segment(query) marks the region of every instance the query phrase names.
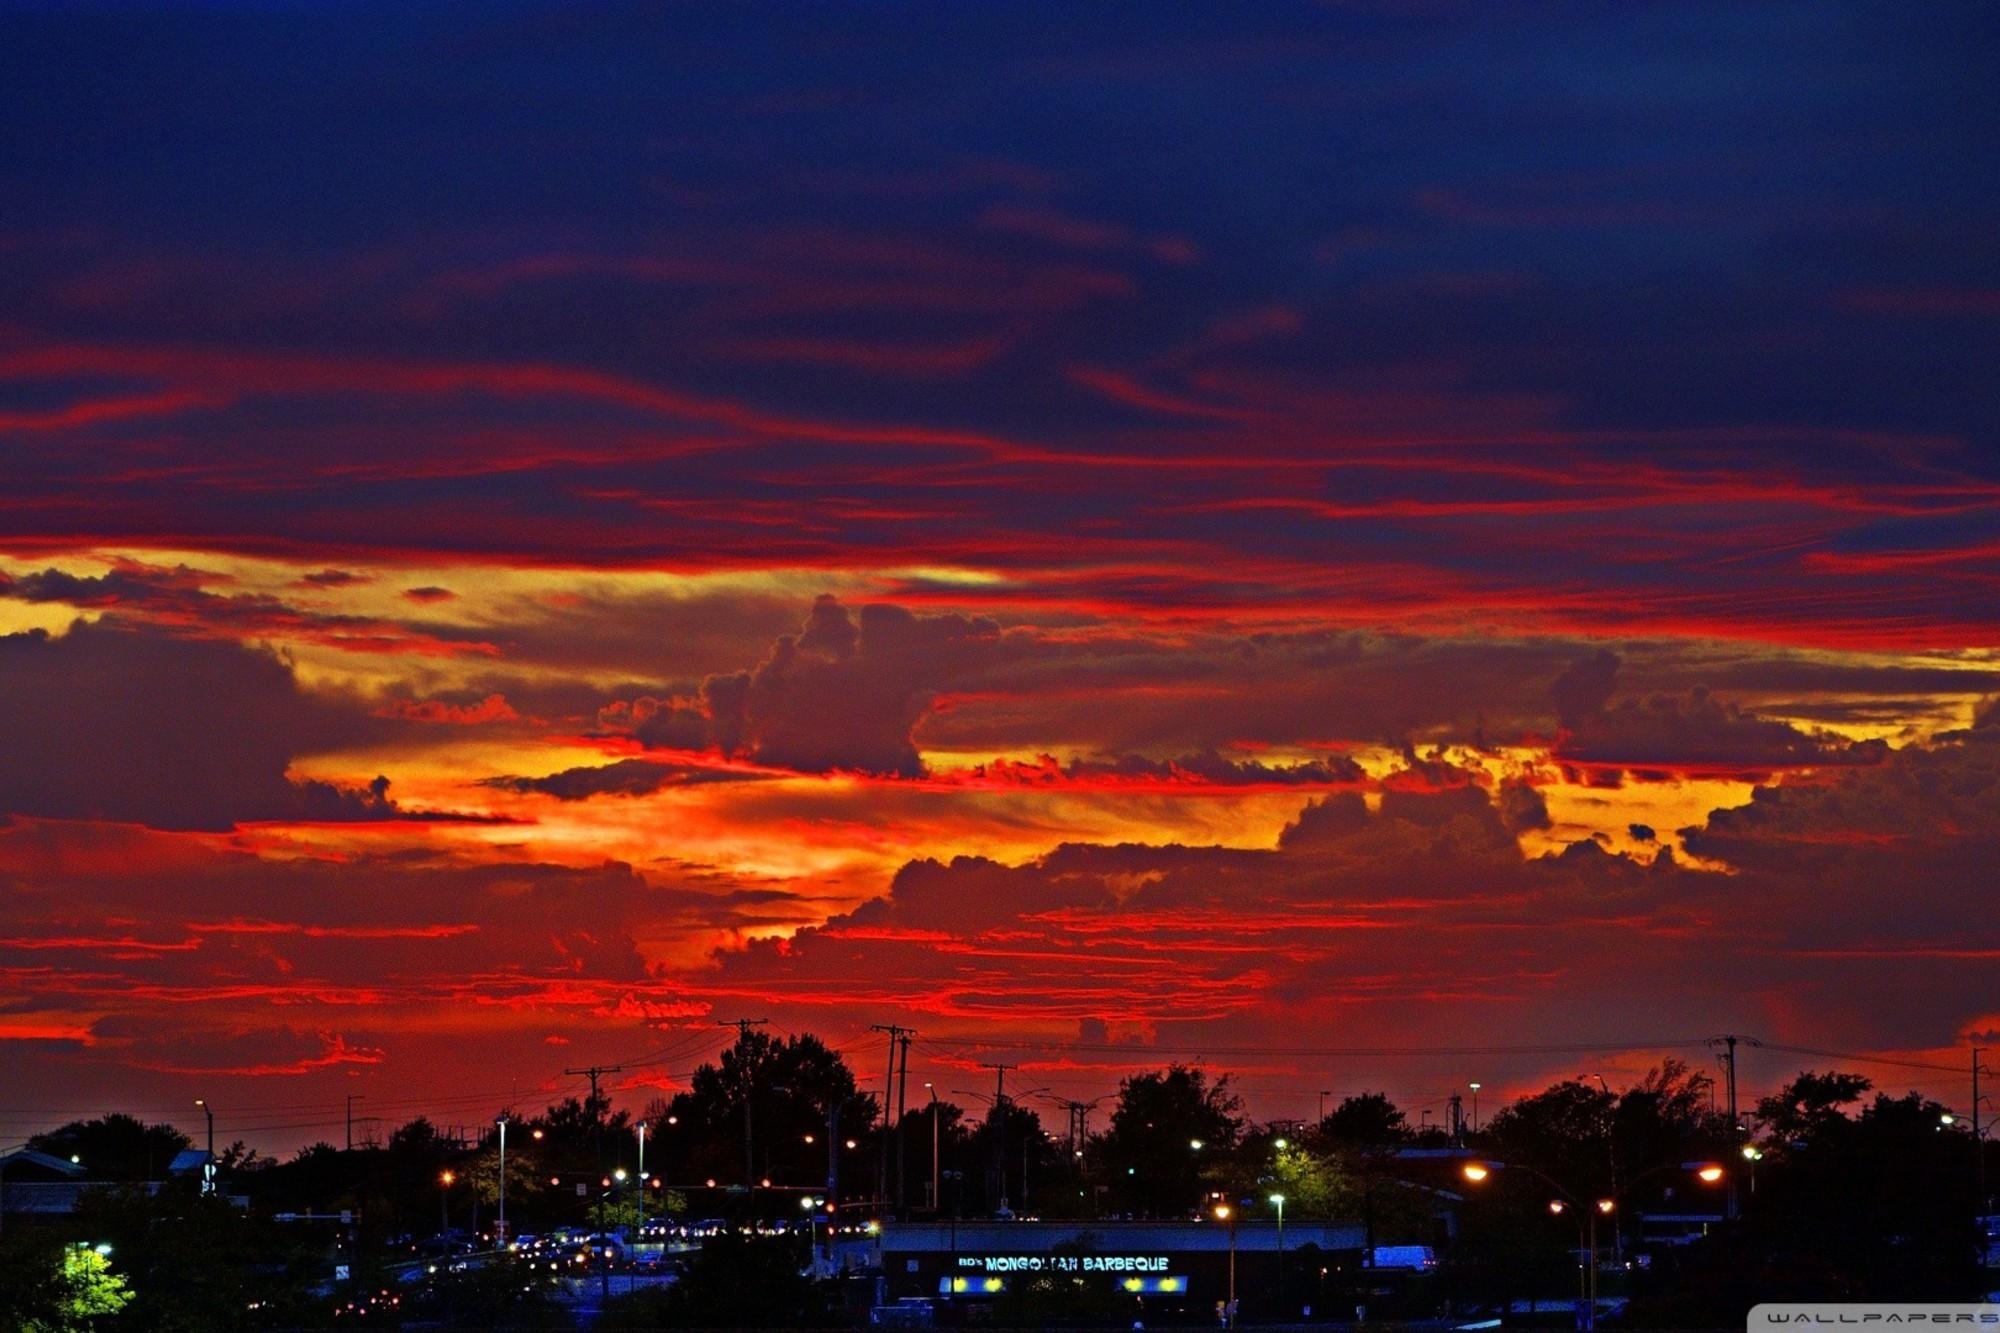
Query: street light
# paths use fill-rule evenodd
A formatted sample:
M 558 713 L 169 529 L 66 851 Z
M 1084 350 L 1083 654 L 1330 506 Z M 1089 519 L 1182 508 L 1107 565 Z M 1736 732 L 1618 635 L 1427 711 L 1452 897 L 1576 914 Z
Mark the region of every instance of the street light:
M 454 1173 L 449 1170 L 441 1172 L 441 1222 L 440 1237 L 441 1239 L 449 1232 L 448 1219 L 448 1191 L 455 1178 Z
M 506 1245 L 508 1238 L 505 1206 L 506 1202 L 506 1141 L 507 1117 L 503 1115 L 496 1119 L 498 1130 L 498 1217 L 496 1225 L 496 1239 L 501 1248 Z
M 800 1208 L 808 1214 L 809 1226 L 809 1247 L 814 1274 L 817 1277 L 819 1258 L 817 1236 L 818 1210 L 821 1202 L 810 1195 L 800 1198 Z
M 1236 1284 L 1236 1243 L 1237 1239 L 1234 1210 L 1227 1203 L 1218 1203 L 1213 1210 L 1215 1217 L 1229 1226 L 1228 1291 L 1225 1309 L 1225 1322 L 1227 1327 L 1233 1329 L 1235 1325 L 1237 1307 Z
M 213 1195 L 216 1191 L 216 1169 L 214 1149 L 214 1121 L 212 1108 L 203 1098 L 196 1098 L 195 1105 L 204 1110 L 207 1126 L 207 1158 L 203 1170 L 203 1181 L 200 1193 L 205 1196 Z
M 1269 1196 L 1269 1200 L 1277 1209 L 1277 1242 L 1278 1260 L 1277 1305 L 1281 1312 L 1287 1309 L 1285 1298 L 1286 1256 L 1284 1241 L 1284 1207 L 1287 1197 L 1281 1193 L 1274 1193 Z
M 1588 1333 L 1596 1328 L 1597 1277 L 1596 1264 L 1597 1245 L 1596 1228 L 1598 1216 L 1613 1216 L 1617 1210 L 1617 1196 L 1596 1198 L 1593 1207 L 1585 1208 L 1574 1194 L 1549 1175 L 1533 1167 L 1494 1161 L 1474 1161 L 1464 1163 L 1460 1173 L 1470 1184 L 1483 1184 L 1499 1169 L 1516 1169 L 1528 1172 L 1556 1191 L 1560 1197 L 1548 1203 L 1551 1215 L 1559 1216 L 1573 1206 L 1579 1213 L 1579 1243 L 1583 1264 L 1580 1274 L 1580 1303 L 1583 1308 L 1583 1329 Z M 1657 1165 L 1624 1182 L 1622 1191 L 1628 1191 L 1642 1180 L 1664 1171 L 1676 1169 L 1691 1172 L 1705 1184 L 1715 1184 L 1727 1176 L 1720 1164 L 1711 1162 L 1683 1162 Z
M 1472 1119 L 1471 1130 L 1476 1133 L 1478 1126 L 1478 1095 L 1482 1087 L 1482 1083 L 1478 1081 L 1473 1081 L 1468 1084 L 1472 1095 Z
M 647 1122 L 641 1119 L 636 1126 L 638 1145 L 638 1173 L 642 1184 L 646 1180 L 644 1163 Z M 647 1201 L 643 1187 L 639 1193 L 639 1222 L 643 1231 L 646 1221 Z
M 1551 1177 L 1533 1167 L 1521 1167 L 1554 1189 L 1560 1197 L 1548 1203 L 1550 1215 L 1560 1216 L 1571 1207 L 1577 1207 L 1580 1213 L 1579 1224 L 1579 1305 L 1580 1327 L 1587 1331 L 1595 1329 L 1595 1305 L 1593 1287 L 1595 1263 L 1595 1212 L 1581 1208 L 1574 1195 Z M 1507 1167 L 1507 1163 L 1471 1161 L 1464 1164 L 1460 1172 L 1469 1183 L 1482 1186 L 1497 1170 Z
M 941 1211 L 940 1178 L 940 1122 L 937 1093 L 933 1082 L 925 1082 L 923 1086 L 930 1095 L 930 1115 L 933 1131 L 931 1187 L 930 1205 L 934 1216 Z

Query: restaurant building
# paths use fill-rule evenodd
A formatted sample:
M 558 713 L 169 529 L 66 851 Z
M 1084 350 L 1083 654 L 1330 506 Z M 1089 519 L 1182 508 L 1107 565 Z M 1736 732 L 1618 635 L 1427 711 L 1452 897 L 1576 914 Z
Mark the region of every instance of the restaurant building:
M 990 1304 L 1045 1280 L 1082 1290 L 1133 1298 L 1137 1306 L 1164 1314 L 1208 1311 L 1230 1298 L 1232 1277 L 1241 1308 L 1298 1313 L 1325 1284 L 1328 1273 L 1353 1273 L 1361 1267 L 1366 1236 L 1361 1223 L 1302 1221 L 1283 1225 L 1264 1219 L 1236 1221 L 997 1221 L 883 1222 L 873 1240 L 886 1303 L 924 1298 L 954 1305 Z

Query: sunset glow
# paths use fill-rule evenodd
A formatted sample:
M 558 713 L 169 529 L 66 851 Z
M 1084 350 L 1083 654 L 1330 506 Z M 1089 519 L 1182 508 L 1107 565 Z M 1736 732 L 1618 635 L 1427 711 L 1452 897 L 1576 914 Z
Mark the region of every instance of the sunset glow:
M 2000 465 L 1992 375 L 2000 254 L 1971 114 L 1937 120 L 1939 94 L 1987 106 L 1947 21 L 1839 4 L 1790 29 L 1696 5 L 1509 17 L 1451 6 L 1225 7 L 1046 23 L 1040 6 L 938 10 L 913 62 L 900 11 L 664 7 L 617 38 L 565 10 L 503 5 L 486 15 L 223 5 L 15 12 L 0 31 L 0 106 L 21 138 L 0 165 L 0 776 L 0 1071 L 8 1142 L 57 1117 L 211 1099 L 228 1135 L 289 1147 L 325 1136 L 351 1092 L 383 1119 L 574 1089 L 564 1067 L 622 1060 L 620 1104 L 678 1085 L 742 1014 L 855 1042 L 876 1022 L 913 1025 L 929 1072 L 1006 1059 L 1067 1098 L 1174 1059 L 1227 1064 L 1259 1116 L 1305 1115 L 1321 1090 L 1389 1089 L 1414 1115 L 1475 1078 L 1500 1100 L 1592 1063 L 1624 1074 L 1728 1032 L 1885 1062 L 1892 1082 L 1955 1088 L 1968 1045 L 2000 1045 L 1992 874 L 2000 859 Z M 1746 1090 L 1775 1088 L 1799 1060 L 1745 1048 Z

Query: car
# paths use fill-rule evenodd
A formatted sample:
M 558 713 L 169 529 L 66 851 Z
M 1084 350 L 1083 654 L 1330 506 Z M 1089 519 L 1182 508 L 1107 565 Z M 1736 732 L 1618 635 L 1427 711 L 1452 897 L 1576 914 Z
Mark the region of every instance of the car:
M 626 1256 L 627 1248 L 622 1238 L 612 1233 L 595 1233 L 584 1238 L 579 1244 L 579 1249 L 594 1259 L 600 1258 L 614 1262 L 622 1262 Z

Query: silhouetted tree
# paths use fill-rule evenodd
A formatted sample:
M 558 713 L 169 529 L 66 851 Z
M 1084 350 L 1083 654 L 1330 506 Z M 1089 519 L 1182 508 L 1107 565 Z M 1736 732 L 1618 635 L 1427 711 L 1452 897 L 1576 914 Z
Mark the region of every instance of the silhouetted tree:
M 687 1090 L 647 1112 L 673 1183 L 704 1181 L 741 1182 L 744 1172 L 745 1099 L 749 1101 L 754 1177 L 803 1187 L 825 1178 L 831 1110 L 838 1110 L 835 1141 L 870 1140 L 877 1113 L 876 1099 L 858 1091 L 854 1075 L 839 1055 L 810 1033 L 781 1038 L 750 1029 L 714 1062 L 697 1068 Z M 861 1187 L 862 1159 L 856 1156 L 846 1168 L 858 1177 L 843 1180 L 843 1195 L 871 1193 L 875 1182 L 873 1155 L 867 1157 L 866 1188 Z
M 1317 1126 L 1317 1136 L 1331 1145 L 1347 1148 L 1378 1148 L 1406 1142 L 1412 1136 L 1404 1113 L 1383 1093 L 1365 1092 L 1344 1099 Z
M 73 1121 L 47 1133 L 36 1135 L 27 1142 L 30 1148 L 65 1159 L 78 1156 L 91 1179 L 105 1181 L 143 1181 L 164 1179 L 173 1157 L 192 1146 L 190 1138 L 165 1122 L 149 1125 L 130 1115 L 114 1113 L 93 1120 Z
M 1114 1210 L 1152 1217 L 1186 1216 L 1200 1207 L 1204 1173 L 1233 1150 L 1242 1129 L 1241 1100 L 1233 1094 L 1226 1075 L 1211 1084 L 1204 1070 L 1175 1065 L 1162 1071 L 1129 1077 L 1121 1083 L 1118 1104 L 1098 1148 Z

